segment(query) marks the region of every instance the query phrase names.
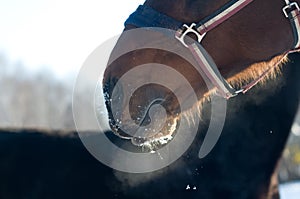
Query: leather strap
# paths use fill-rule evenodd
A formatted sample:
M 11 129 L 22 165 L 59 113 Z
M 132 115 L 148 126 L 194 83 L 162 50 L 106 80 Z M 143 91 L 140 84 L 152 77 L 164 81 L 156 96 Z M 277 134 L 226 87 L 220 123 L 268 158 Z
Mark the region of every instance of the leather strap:
M 282 10 L 286 17 L 289 18 L 290 21 L 293 29 L 294 39 L 294 49 L 298 49 L 300 46 L 300 10 L 298 4 L 295 2 L 290 2 L 289 0 L 285 0 L 286 5 Z
M 265 77 L 273 68 L 277 66 L 280 62 L 266 70 L 262 75 L 243 87 L 239 90 L 235 90 L 221 75 L 217 67 L 206 51 L 199 45 L 193 44 L 185 44 L 185 37 L 189 33 L 195 34 L 199 43 L 201 42 L 206 33 L 213 29 L 235 14 L 253 1 L 254 0 L 232 0 L 210 16 L 197 23 L 193 23 L 189 26 L 155 10 L 149 6 L 143 5 L 139 6 L 137 10 L 126 19 L 125 25 L 132 25 L 138 27 L 159 27 L 177 30 L 176 37 L 182 44 L 188 48 L 203 71 L 208 78 L 218 90 L 219 94 L 226 99 L 233 97 L 240 93 L 245 93 L 248 91 Z M 284 54 L 286 55 L 299 49 L 300 49 L 300 10 L 298 4 L 295 2 L 290 2 L 289 0 L 285 0 L 285 7 L 282 9 L 285 16 L 289 18 L 292 26 L 295 40 L 294 43 L 294 48 Z
M 256 79 L 252 81 L 238 90 L 235 90 L 223 77 L 220 73 L 215 64 L 210 58 L 207 54 L 205 50 L 194 44 L 186 44 L 184 38 L 188 33 L 194 33 L 198 38 L 198 42 L 200 42 L 208 31 L 214 28 L 236 13 L 247 5 L 253 1 L 249 0 L 250 1 L 244 0 L 246 1 L 237 1 L 231 5 L 223 11 L 217 15 L 213 17 L 201 26 L 197 27 L 199 25 L 193 24 L 190 26 L 184 25 L 185 29 L 177 31 L 176 37 L 182 44 L 188 48 L 198 63 L 201 69 L 214 86 L 217 88 L 218 94 L 227 99 L 228 99 L 237 95 L 240 93 L 245 93 L 247 92 L 258 83 L 273 69 L 280 64 L 282 60 L 287 55 L 292 52 L 294 52 L 300 48 L 300 10 L 298 4 L 295 2 L 290 2 L 289 0 L 285 0 L 286 5 L 283 9 L 285 16 L 289 18 L 293 29 L 294 39 L 294 45 L 292 49 L 284 53 L 284 57 L 280 60 L 273 66 L 269 68 L 261 75 Z
M 216 12 L 203 20 L 196 25 L 196 27 L 197 31 L 201 34 L 203 34 L 213 29 L 228 19 L 242 9 L 253 1 L 254 0 L 232 0 L 221 8 L 221 9 Z

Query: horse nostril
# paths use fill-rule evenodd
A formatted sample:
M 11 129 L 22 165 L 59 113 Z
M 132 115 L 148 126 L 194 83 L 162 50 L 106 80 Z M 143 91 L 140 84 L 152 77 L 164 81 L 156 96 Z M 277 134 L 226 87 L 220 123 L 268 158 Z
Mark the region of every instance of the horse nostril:
M 162 104 L 164 101 L 164 99 L 159 99 L 161 98 L 157 99 L 156 99 L 151 102 L 147 107 L 145 111 L 141 110 L 142 111 L 139 111 L 141 115 L 140 115 L 139 119 L 138 117 L 137 119 L 139 126 L 146 126 L 150 124 L 151 124 L 152 120 L 151 121 L 151 116 L 150 112 L 151 108 L 158 105 L 162 105 Z

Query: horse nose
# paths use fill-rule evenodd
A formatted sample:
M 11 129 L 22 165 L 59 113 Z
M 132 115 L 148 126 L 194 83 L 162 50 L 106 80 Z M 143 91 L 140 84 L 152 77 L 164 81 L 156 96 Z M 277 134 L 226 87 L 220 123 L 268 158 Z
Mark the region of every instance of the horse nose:
M 109 77 L 103 80 L 103 89 L 105 94 L 109 94 L 108 95 L 107 97 L 111 97 L 113 91 L 118 93 L 121 92 L 121 85 L 119 82 L 118 84 L 119 80 L 117 77 Z M 117 89 L 117 91 L 114 91 L 114 89 Z
M 151 108 L 156 106 L 158 105 L 162 105 L 162 104 L 165 100 L 162 98 L 157 98 L 152 100 L 148 105 L 144 105 L 144 107 L 143 107 L 140 105 L 136 106 L 138 107 L 132 106 L 129 107 L 132 109 L 134 108 L 138 110 L 132 111 L 132 117 L 136 122 L 139 126 L 145 126 L 149 125 L 152 121 L 151 120 L 151 116 L 150 112 Z

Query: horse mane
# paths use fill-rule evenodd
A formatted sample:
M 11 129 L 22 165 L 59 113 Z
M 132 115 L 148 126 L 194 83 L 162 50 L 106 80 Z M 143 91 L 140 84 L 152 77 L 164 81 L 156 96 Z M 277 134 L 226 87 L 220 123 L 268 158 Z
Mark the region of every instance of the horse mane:
M 269 69 L 270 69 L 266 75 L 263 78 L 255 87 L 261 87 L 271 80 L 275 79 L 282 74 L 282 68 L 289 60 L 287 55 L 278 55 L 270 60 L 261 62 L 255 63 L 251 65 L 242 71 L 228 78 L 227 81 L 235 88 L 240 88 L 245 85 L 258 78 Z M 215 94 L 218 90 L 214 89 L 205 93 L 201 99 L 190 109 L 184 112 L 182 115 L 188 121 L 193 124 L 195 124 L 195 118 L 198 117 L 201 121 L 203 117 L 203 105 L 211 101 L 211 96 Z
M 281 72 L 282 66 L 288 62 L 288 57 L 284 55 L 280 55 L 275 57 L 269 61 L 266 61 L 252 64 L 251 66 L 233 76 L 228 79 L 228 82 L 235 87 L 241 87 L 246 84 L 254 80 L 259 78 L 266 70 L 270 69 L 270 70 L 264 78 L 259 83 L 259 85 L 263 85 L 269 80 L 275 79 L 279 75 L 281 75 Z

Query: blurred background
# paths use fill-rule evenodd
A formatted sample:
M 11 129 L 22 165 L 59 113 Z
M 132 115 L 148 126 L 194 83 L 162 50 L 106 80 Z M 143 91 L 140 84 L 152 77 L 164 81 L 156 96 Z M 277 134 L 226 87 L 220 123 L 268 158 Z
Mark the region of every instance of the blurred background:
M 26 1 L 14 0 L 8 1 L 0 0 L 0 25 L 1 29 L 0 46 L 0 127 L 27 128 L 75 129 L 72 117 L 72 90 L 77 75 L 83 63 L 92 51 L 105 41 L 121 33 L 123 29 L 123 24 L 128 15 L 135 10 L 138 5 L 142 4 L 145 0 L 119 0 L 103 1 L 95 0 L 77 1 L 65 0 L 61 1 L 55 0 L 30 0 Z M 82 118 L 88 118 L 88 115 L 83 115 Z
M 145 0 L 112 0 L 108 1 L 90 0 L 81 1 L 61 0 L 29 0 L 25 1 L 15 0 L 6 1 L 0 0 L 0 25 L 1 29 L 0 48 L 0 128 L 34 128 L 60 130 L 75 130 L 72 113 L 72 91 L 75 79 L 84 61 L 95 48 L 106 40 L 121 33 L 123 27 L 123 23 L 130 13 L 135 10 L 138 5 L 142 4 Z M 300 117 L 299 113 L 292 128 L 288 144 L 284 152 L 279 174 L 280 183 L 300 181 Z M 82 104 L 86 101 L 83 88 L 82 93 Z M 85 120 L 92 115 L 81 115 Z M 282 185 L 282 191 L 286 190 L 286 186 Z M 88 125 L 87 129 L 97 128 Z

